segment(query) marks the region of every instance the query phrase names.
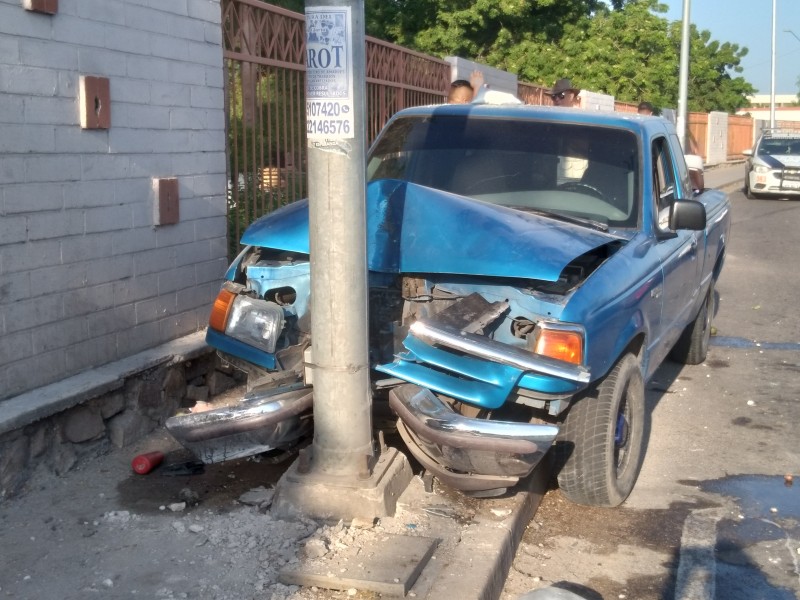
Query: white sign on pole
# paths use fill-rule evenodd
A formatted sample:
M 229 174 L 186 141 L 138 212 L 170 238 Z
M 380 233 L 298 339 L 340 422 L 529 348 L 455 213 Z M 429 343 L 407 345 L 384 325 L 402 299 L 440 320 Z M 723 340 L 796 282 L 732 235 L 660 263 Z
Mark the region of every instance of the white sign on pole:
M 328 146 L 327 142 L 354 139 L 352 39 L 350 7 L 315 7 L 306 7 L 306 32 L 307 90 L 306 99 L 307 135 L 310 145 L 318 147 Z

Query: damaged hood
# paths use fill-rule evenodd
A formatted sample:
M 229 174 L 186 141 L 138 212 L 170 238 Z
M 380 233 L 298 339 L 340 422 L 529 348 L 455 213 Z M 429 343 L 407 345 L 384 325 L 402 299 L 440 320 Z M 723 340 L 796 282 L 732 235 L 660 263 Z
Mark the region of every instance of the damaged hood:
M 369 183 L 367 190 L 367 216 L 368 268 L 372 271 L 391 273 L 432 273 L 516 278 L 556 281 L 565 267 L 575 258 L 618 238 L 611 234 L 401 181 L 380 180 Z M 309 254 L 308 201 L 304 200 L 289 205 L 262 218 L 249 227 L 241 239 L 243 244 Z

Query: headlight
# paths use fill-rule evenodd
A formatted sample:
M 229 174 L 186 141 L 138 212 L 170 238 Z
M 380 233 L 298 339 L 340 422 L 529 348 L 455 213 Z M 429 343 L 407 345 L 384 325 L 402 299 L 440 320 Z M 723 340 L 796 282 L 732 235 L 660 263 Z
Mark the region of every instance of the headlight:
M 756 173 L 761 173 L 759 174 L 767 173 L 771 171 L 771 168 L 766 166 L 760 165 L 754 165 L 753 170 Z
M 284 326 L 284 313 L 282 308 L 276 303 L 235 294 L 223 288 L 214 303 L 209 321 L 209 326 L 245 343 L 271 353 L 275 351 L 276 345 Z
M 531 342 L 532 351 L 541 355 L 575 364 L 583 364 L 584 342 L 584 333 L 581 327 L 574 325 L 546 322 L 538 322 L 534 330 Z

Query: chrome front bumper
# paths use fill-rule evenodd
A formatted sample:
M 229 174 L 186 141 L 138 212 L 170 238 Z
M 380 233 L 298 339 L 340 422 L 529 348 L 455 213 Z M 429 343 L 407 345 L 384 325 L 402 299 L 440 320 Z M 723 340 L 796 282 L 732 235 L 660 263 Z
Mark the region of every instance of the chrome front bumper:
M 428 389 L 409 384 L 390 390 L 390 406 L 400 418 L 398 429 L 412 454 L 428 470 L 450 487 L 469 492 L 508 489 L 530 473 L 546 454 L 558 434 L 558 427 L 547 424 L 537 424 L 469 418 L 457 413 Z
M 196 454 L 201 461 L 207 464 L 253 455 L 271 450 L 291 447 L 297 440 L 311 431 L 311 411 L 313 403 L 313 394 L 310 387 L 287 386 L 283 388 L 255 389 L 245 395 L 238 404 L 198 413 L 171 417 L 166 422 L 166 427 L 176 440 Z

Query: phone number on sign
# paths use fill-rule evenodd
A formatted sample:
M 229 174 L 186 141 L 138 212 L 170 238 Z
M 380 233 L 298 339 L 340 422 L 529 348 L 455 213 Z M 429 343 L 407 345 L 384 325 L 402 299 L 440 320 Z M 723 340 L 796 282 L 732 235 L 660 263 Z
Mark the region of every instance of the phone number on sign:
M 332 135 L 341 134 L 350 134 L 351 130 L 351 125 L 349 120 L 345 119 L 307 119 L 307 134 L 311 135 L 318 134 Z

